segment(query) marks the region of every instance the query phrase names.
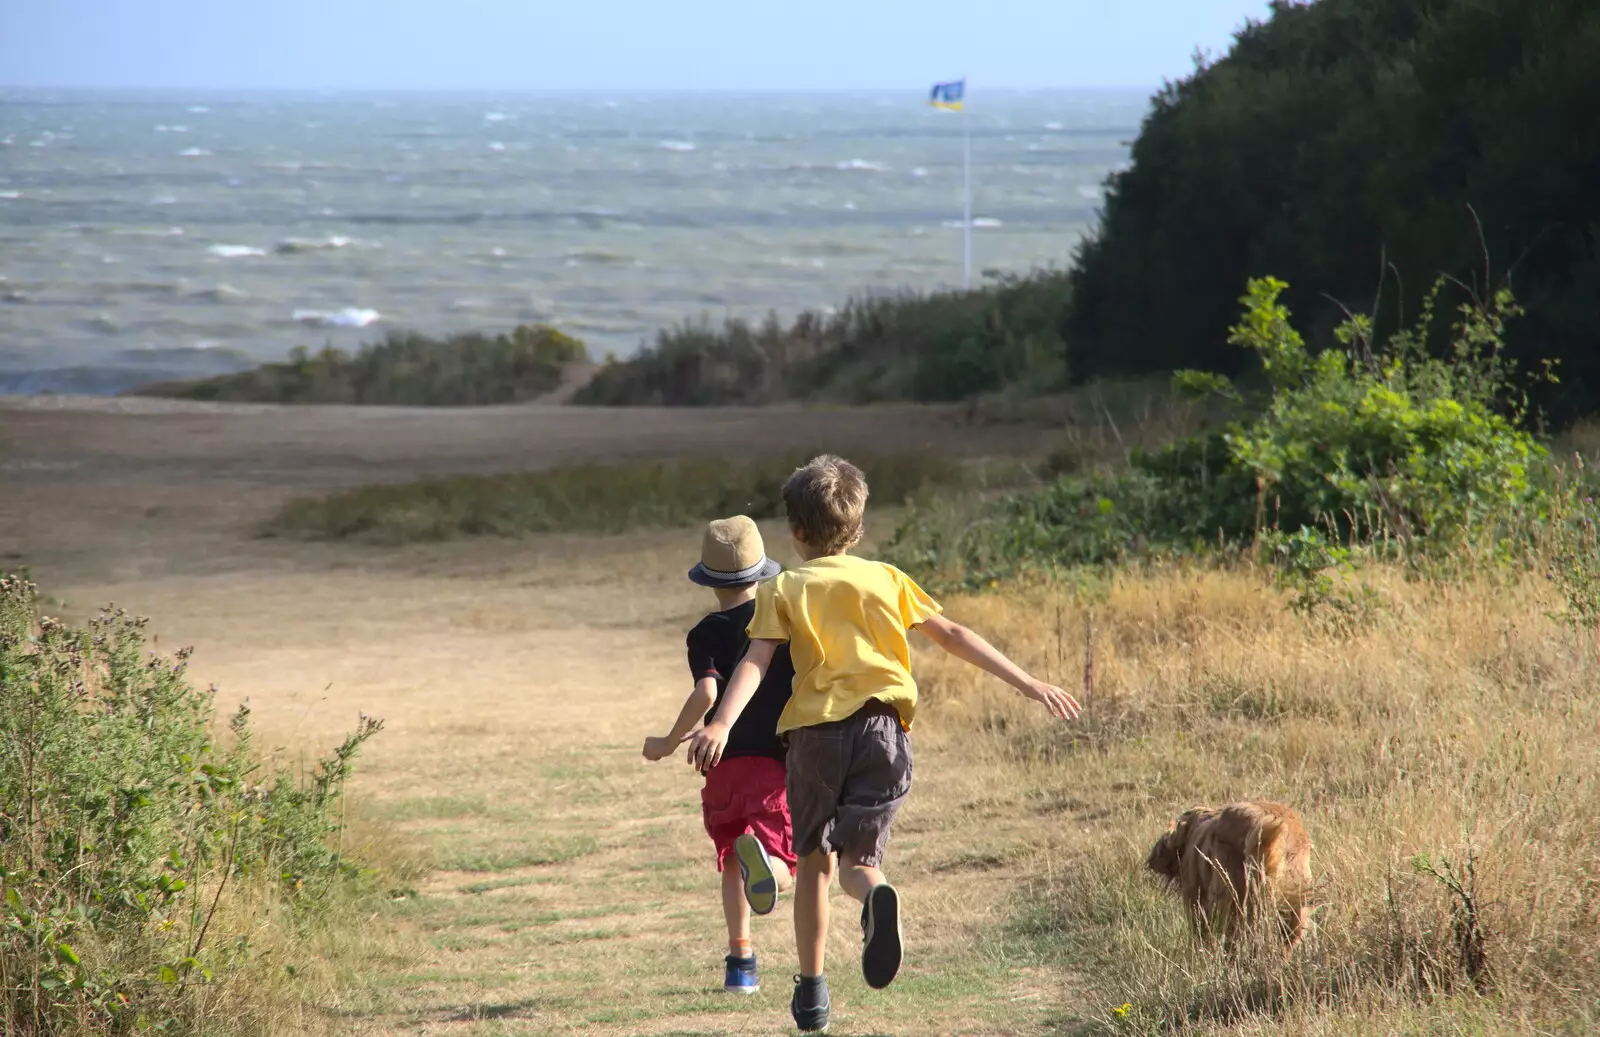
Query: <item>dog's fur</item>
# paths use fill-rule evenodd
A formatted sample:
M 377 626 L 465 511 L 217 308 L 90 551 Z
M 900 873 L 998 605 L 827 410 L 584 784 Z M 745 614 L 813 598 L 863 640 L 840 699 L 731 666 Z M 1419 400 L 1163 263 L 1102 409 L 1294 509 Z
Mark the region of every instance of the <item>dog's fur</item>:
M 1291 952 L 1306 932 L 1312 888 L 1311 843 L 1295 810 L 1274 802 L 1244 801 L 1216 809 L 1194 808 L 1179 816 L 1149 852 L 1147 867 L 1179 890 L 1192 926 L 1199 935 L 1220 934 L 1230 945 L 1242 920 L 1247 926 L 1269 910 L 1274 916 Z

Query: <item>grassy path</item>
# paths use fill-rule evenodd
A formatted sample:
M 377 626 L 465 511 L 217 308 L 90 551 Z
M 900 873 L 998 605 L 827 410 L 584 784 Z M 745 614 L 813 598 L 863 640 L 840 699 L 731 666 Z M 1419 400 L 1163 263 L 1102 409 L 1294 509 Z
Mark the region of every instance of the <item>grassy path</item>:
M 699 817 L 698 780 L 679 759 L 650 766 L 637 755 L 642 736 L 669 721 L 683 693 L 682 635 L 704 605 L 682 578 L 683 534 L 646 534 L 594 544 L 558 539 L 322 558 L 270 544 L 253 546 L 225 572 L 141 581 L 137 602 L 166 641 L 197 644 L 194 675 L 218 683 L 223 707 L 247 695 L 270 744 L 320 749 L 364 711 L 389 723 L 361 763 L 353 812 L 355 840 L 378 838 L 377 853 L 429 867 L 363 924 L 330 936 L 330 1011 L 336 1032 L 358 1034 L 703 1034 L 792 1032 L 786 1010 L 794 956 L 788 903 L 757 926 L 765 989 L 752 998 L 720 992 L 723 935 L 714 874 Z M 920 745 L 918 786 L 897 830 L 892 873 L 907 894 L 908 965 L 889 992 L 869 992 L 858 976 L 856 906 L 836 892 L 831 955 L 837 1034 L 1039 1033 L 1060 1013 L 1062 977 L 1029 964 L 1026 949 L 1003 935 L 1022 870 L 1009 863 L 1025 852 L 1034 819 L 1024 810 L 996 810 L 993 774 L 930 738 Z M 133 600 L 134 589 L 106 582 L 68 587 L 72 601 Z

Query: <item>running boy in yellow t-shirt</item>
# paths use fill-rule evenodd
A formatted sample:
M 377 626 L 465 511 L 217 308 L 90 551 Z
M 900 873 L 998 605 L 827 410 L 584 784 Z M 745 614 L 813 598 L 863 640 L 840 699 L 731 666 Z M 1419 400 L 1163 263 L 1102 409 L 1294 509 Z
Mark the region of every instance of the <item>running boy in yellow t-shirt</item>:
M 796 471 L 782 489 L 789 522 L 802 563 L 759 587 L 750 628 L 751 645 L 730 680 L 714 719 L 691 738 L 688 762 L 704 771 L 720 760 L 731 727 L 753 695 L 781 643 L 788 642 L 796 676 L 791 697 L 776 727 L 788 737 L 787 786 L 797 864 L 794 915 L 800 973 L 790 1006 L 796 1025 L 804 1032 L 827 1027 L 830 1002 L 823 968 L 828 921 L 827 889 L 837 865 L 841 888 L 863 904 L 863 974 L 870 987 L 886 987 L 902 963 L 898 894 L 880 871 L 893 820 L 909 790 L 912 774 L 911 727 L 918 694 L 911 674 L 907 631 L 915 627 L 949 653 L 995 675 L 1065 720 L 1078 716 L 1080 705 L 1064 690 L 1032 678 L 974 632 L 941 617 L 939 607 L 909 577 L 890 565 L 854 558 L 846 552 L 860 540 L 868 487 L 859 469 L 840 458 L 824 454 Z

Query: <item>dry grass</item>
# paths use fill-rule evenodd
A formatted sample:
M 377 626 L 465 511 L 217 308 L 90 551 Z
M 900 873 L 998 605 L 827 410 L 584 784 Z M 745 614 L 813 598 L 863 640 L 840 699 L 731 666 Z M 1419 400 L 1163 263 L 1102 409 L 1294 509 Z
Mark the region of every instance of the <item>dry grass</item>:
M 1088 718 L 1057 728 L 1003 689 L 926 651 L 916 659 L 930 703 L 918 722 L 918 783 L 895 834 L 890 871 L 907 895 L 908 968 L 890 991 L 869 992 L 852 973 L 851 907 L 840 897 L 833 940 L 837 1034 L 1260 1033 L 1577 1033 L 1596 1025 L 1600 888 L 1593 842 L 1600 802 L 1600 699 L 1593 694 L 1600 649 L 1547 619 L 1543 585 L 1447 587 L 1385 579 L 1386 608 L 1371 626 L 1342 635 L 1300 621 L 1257 574 L 1170 571 L 1125 574 L 1108 586 L 1032 588 L 946 602 L 951 612 L 1069 687 L 1082 680 L 1084 616 L 1093 614 L 1097 675 Z M 39 471 L 5 474 L 15 495 L 0 494 L 0 552 L 20 549 L 71 616 L 109 599 L 138 606 L 167 645 L 195 644 L 194 678 L 220 684 L 219 710 L 249 697 L 264 746 L 290 762 L 331 746 L 362 709 L 389 722 L 363 756 L 352 796 L 354 842 L 411 870 L 377 911 L 312 937 L 320 953 L 286 977 L 265 1022 L 271 1032 L 434 1035 L 783 1033 L 792 960 L 787 903 L 755 930 L 767 990 L 735 1002 L 718 993 L 722 930 L 694 776 L 681 764 L 640 761 L 642 735 L 669 722 L 684 692 L 682 634 L 709 603 L 681 577 L 698 541 L 692 530 L 449 543 L 389 550 L 252 540 L 247 532 L 294 491 L 419 474 L 648 454 L 695 454 L 737 440 L 753 452 L 809 441 L 834 420 L 862 442 L 867 417 L 797 412 L 789 429 L 747 414 L 635 415 L 636 427 L 599 427 L 585 411 L 466 414 L 349 413 L 335 409 L 147 414 L 8 413 L 16 457 Z M 1217 962 L 1191 947 L 1178 908 L 1140 868 L 1146 847 L 1183 806 L 1247 795 L 1280 797 L 1300 807 L 1312 832 L 1324 894 L 1315 937 L 1289 969 Z M 1487 969 L 1483 992 L 1460 970 L 1450 893 L 1411 864 L 1424 851 L 1458 864 L 1474 851 Z M 959 429 L 947 413 L 886 421 L 907 447 L 972 437 L 966 449 L 1001 452 L 1005 428 Z
M 1544 618 L 1551 603 L 1537 584 L 1457 586 L 1393 583 L 1384 588 L 1392 607 L 1368 630 L 1343 635 L 1297 618 L 1251 573 L 1204 571 L 1122 575 L 1090 599 L 1055 589 L 957 602 L 951 611 L 996 634 L 1014 652 L 1081 681 L 1086 624 L 1092 620 L 1096 675 L 1089 713 L 1077 728 L 1056 728 L 965 671 L 933 659 L 925 671 L 928 727 L 991 771 L 996 789 L 991 812 L 1032 812 L 1066 844 L 1033 857 L 1014 931 L 1046 960 L 1093 978 L 1075 1012 L 1085 1032 L 1579 1032 L 1600 1022 L 1600 869 L 1592 842 L 1600 806 L 1600 703 L 1593 694 L 1597 644 Z M 1285 968 L 1266 952 L 1229 963 L 1192 945 L 1174 902 L 1142 871 L 1143 855 L 1170 817 L 1188 806 L 1251 797 L 1280 799 L 1299 806 L 1312 832 L 1321 891 L 1315 939 Z M 1469 927 L 1462 892 L 1471 896 L 1475 918 Z M 1450 874 L 1468 887 L 1452 892 Z
M 1090 715 L 1076 727 L 1055 727 L 1007 691 L 926 651 L 916 659 L 929 702 L 918 727 L 919 783 L 896 834 L 891 872 L 908 896 L 908 970 L 888 993 L 868 992 L 853 973 L 852 909 L 839 898 L 832 944 L 838 1033 L 1253 1032 L 1576 1032 L 1592 1021 L 1600 943 L 1592 819 L 1600 808 L 1600 704 L 1590 695 L 1596 651 L 1543 617 L 1542 587 L 1385 585 L 1391 607 L 1370 629 L 1342 636 L 1298 620 L 1258 574 L 1208 571 L 1129 574 L 1102 588 L 1041 588 L 948 601 L 950 611 L 1066 685 L 1082 679 L 1084 618 L 1093 615 L 1096 676 Z M 682 693 L 681 632 L 705 604 L 678 574 L 686 533 L 652 533 L 598 542 L 541 538 L 494 550 L 466 543 L 378 556 L 332 583 L 306 572 L 260 571 L 154 587 L 149 607 L 161 627 L 204 645 L 194 672 L 255 700 L 258 720 L 285 744 L 320 745 L 359 707 L 390 719 L 360 777 L 358 812 L 370 833 L 435 868 L 361 924 L 323 935 L 324 954 L 298 988 L 311 1013 L 278 1032 L 316 1024 L 339 1034 L 783 1033 L 790 962 L 788 904 L 756 929 L 768 990 L 736 1002 L 717 993 L 721 927 L 693 776 L 680 764 L 646 765 L 636 757 L 642 734 L 668 721 Z M 1178 809 L 1248 795 L 1284 798 L 1306 814 L 1324 892 L 1314 939 L 1290 968 L 1215 961 L 1191 947 L 1178 908 L 1141 869 L 1144 850 Z M 1459 967 L 1450 893 L 1412 865 L 1421 852 L 1459 862 L 1474 852 L 1488 967 L 1482 993 Z

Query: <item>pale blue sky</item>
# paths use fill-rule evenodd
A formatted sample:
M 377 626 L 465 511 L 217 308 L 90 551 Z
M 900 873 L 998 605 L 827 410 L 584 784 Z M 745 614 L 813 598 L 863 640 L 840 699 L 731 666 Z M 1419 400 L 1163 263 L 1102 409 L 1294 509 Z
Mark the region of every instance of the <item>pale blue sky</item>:
M 1151 86 L 1187 72 L 1196 47 L 1222 52 L 1246 17 L 1265 17 L 1267 0 L 821 0 L 777 3 L 767 0 L 40 0 L 0 0 L 0 85 L 340 89 L 683 89 L 922 88 L 926 81 L 969 73 L 975 87 Z

